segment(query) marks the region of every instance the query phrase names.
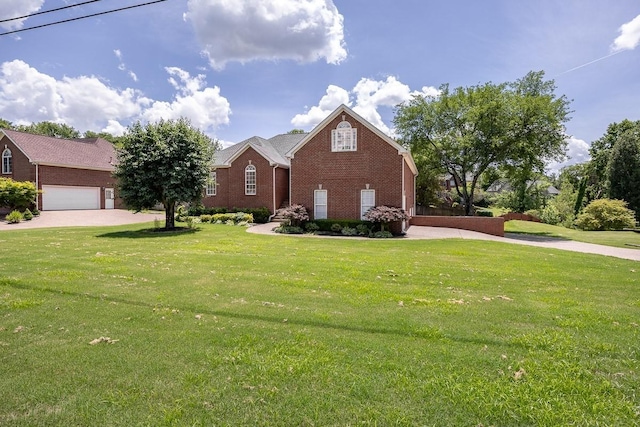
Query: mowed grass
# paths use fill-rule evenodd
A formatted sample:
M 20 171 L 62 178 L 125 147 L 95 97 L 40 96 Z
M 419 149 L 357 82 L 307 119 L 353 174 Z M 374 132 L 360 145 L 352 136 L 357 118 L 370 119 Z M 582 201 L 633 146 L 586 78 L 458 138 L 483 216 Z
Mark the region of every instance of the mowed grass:
M 640 233 L 632 231 L 586 231 L 575 229 L 569 229 L 564 227 L 526 221 L 513 220 L 505 222 L 505 232 L 510 233 L 518 233 L 536 235 L 559 238 L 589 243 L 632 249 L 640 249 Z
M 640 265 L 633 261 L 501 243 L 463 240 L 361 240 L 252 235 L 237 227 L 203 224 L 198 232 L 176 234 L 148 232 L 141 226 L 11 231 L 0 232 L 0 425 L 13 426 L 161 426 L 165 425 L 240 426 L 446 425 L 483 426 L 640 425 Z

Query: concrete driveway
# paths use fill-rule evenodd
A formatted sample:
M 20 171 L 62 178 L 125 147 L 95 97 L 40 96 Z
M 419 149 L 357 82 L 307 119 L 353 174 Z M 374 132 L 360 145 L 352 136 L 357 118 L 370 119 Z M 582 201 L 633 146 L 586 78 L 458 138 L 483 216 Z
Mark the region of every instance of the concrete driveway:
M 83 226 L 108 226 L 149 222 L 153 222 L 156 218 L 164 224 L 164 212 L 140 213 L 134 213 L 130 211 L 118 209 L 110 209 L 108 210 L 81 210 L 59 211 L 42 211 L 39 216 L 35 217 L 29 221 L 23 221 L 17 224 L 10 224 L 5 221 L 0 221 L 0 231 L 9 230 L 41 228 L 58 227 Z
M 412 226 L 407 230 L 406 238 L 411 239 L 443 239 L 452 238 L 496 241 L 505 243 L 518 244 L 587 253 L 609 256 L 636 261 L 640 261 L 640 249 L 629 249 L 593 244 L 548 237 L 527 235 L 512 233 L 506 233 L 504 237 L 500 237 L 472 231 L 440 227 Z M 270 223 L 257 225 L 249 228 L 248 231 L 253 233 L 268 234 L 276 234 L 271 230 L 280 224 L 277 223 Z

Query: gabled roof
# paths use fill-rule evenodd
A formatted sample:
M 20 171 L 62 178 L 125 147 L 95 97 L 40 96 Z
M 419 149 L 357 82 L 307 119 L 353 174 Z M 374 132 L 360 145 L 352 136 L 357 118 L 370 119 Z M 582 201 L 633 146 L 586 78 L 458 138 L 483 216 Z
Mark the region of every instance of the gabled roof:
M 409 150 L 399 144 L 394 140 L 344 104 L 342 104 L 320 123 L 297 144 L 290 149 L 286 154 L 288 160 L 294 157 L 296 152 L 300 149 L 324 128 L 337 117 L 342 114 L 348 114 L 398 151 L 398 154 L 403 156 L 413 173 L 417 175 L 418 171 L 414 161 Z
M 272 137 L 268 140 L 257 136 L 254 136 L 241 142 L 219 151 L 215 154 L 214 167 L 219 168 L 226 167 L 230 167 L 232 162 L 248 149 L 252 148 L 268 161 L 271 166 L 278 166 L 288 168 L 290 165 L 289 161 L 285 156 L 286 152 L 299 142 L 307 134 L 283 134 Z
M 101 138 L 69 139 L 51 137 L 10 130 L 0 130 L 0 138 L 4 135 L 27 157 L 32 164 L 96 170 L 113 171 L 116 158 L 116 150 L 112 143 Z

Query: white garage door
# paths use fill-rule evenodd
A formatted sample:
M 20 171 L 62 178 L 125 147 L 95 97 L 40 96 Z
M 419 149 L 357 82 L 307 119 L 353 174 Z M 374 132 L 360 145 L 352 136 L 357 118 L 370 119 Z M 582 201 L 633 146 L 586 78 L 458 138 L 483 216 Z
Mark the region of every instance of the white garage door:
M 43 192 L 42 197 L 42 210 L 70 210 L 93 209 L 100 209 L 100 187 L 57 186 L 44 185 L 42 187 Z

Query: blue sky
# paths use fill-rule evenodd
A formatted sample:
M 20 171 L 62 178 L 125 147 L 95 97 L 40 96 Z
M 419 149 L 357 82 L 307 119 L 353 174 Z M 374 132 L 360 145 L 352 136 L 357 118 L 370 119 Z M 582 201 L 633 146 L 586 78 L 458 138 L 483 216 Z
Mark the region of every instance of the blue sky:
M 393 107 L 416 93 L 436 95 L 438 86 L 446 82 L 452 87 L 513 81 L 532 71 L 545 70 L 547 78 L 556 80 L 557 93 L 572 99 L 572 119 L 567 125 L 571 163 L 587 160 L 589 143 L 603 135 L 609 123 L 640 119 L 640 4 L 635 0 L 487 0 L 483 1 L 369 0 L 170 0 L 157 4 L 0 37 L 0 117 L 18 124 L 48 120 L 70 124 L 78 129 L 120 133 L 133 121 L 188 116 L 197 127 L 226 144 L 256 135 L 268 137 L 297 128 L 310 129 L 343 102 L 384 131 L 392 133 Z M 142 3 L 150 0 L 104 0 L 55 12 L 0 24 L 0 33 Z M 83 0 L 0 0 L 0 20 L 79 3 Z

